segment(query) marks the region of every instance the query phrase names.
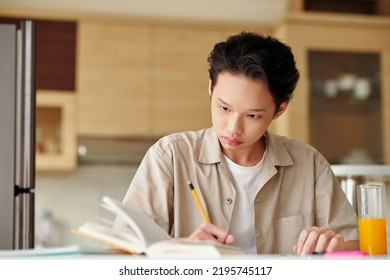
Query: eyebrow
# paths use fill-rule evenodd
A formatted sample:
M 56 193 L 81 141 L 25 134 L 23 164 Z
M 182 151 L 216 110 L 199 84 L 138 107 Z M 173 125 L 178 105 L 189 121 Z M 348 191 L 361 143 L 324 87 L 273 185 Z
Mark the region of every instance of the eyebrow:
M 264 112 L 268 111 L 264 108 L 256 108 L 254 109 L 250 109 L 247 111 L 256 112 Z M 219 97 L 216 99 L 218 100 L 225 105 L 229 105 L 230 107 L 230 104 L 226 102 Z

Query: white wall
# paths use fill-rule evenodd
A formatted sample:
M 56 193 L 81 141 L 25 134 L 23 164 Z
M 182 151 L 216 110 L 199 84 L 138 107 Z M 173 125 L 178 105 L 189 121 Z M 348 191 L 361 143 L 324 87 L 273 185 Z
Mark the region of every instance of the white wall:
M 87 221 L 94 222 L 98 221 L 97 217 L 103 217 L 113 219 L 109 212 L 100 206 L 101 198 L 106 195 L 119 200 L 122 200 L 126 191 L 137 168 L 137 165 L 109 165 L 111 164 L 99 165 L 96 164 L 92 165 L 82 165 L 74 172 L 67 174 L 48 174 L 44 175 L 40 174 L 36 176 L 35 204 L 36 214 L 36 231 L 39 231 L 40 221 L 39 217 L 43 210 L 48 211 L 52 214 L 52 227 L 50 239 L 48 246 L 59 246 L 73 244 L 90 244 L 93 243 L 86 239 L 71 233 L 71 229 L 78 226 Z

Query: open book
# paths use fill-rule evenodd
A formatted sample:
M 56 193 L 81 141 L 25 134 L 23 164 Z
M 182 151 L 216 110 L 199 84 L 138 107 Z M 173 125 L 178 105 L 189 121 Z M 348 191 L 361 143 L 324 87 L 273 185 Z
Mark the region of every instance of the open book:
M 206 256 L 209 258 L 217 257 L 228 254 L 233 255 L 245 254 L 240 248 L 211 241 L 180 241 L 172 238 L 158 225 L 151 219 L 138 210 L 125 205 L 118 201 L 108 197 L 103 197 L 102 206 L 114 214 L 119 216 L 127 223 L 127 227 L 123 228 L 119 228 L 101 225 L 96 223 L 86 223 L 77 228 L 72 230 L 72 232 L 110 245 L 115 248 L 120 249 L 131 254 L 145 254 L 150 257 L 202 257 Z

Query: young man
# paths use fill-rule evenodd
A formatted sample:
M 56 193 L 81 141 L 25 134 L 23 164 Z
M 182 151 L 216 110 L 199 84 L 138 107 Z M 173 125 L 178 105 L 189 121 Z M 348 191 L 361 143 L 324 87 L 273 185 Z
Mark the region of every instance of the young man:
M 311 146 L 295 140 L 273 134 L 267 131 L 270 124 L 285 112 L 297 83 L 299 75 L 290 47 L 274 38 L 243 32 L 215 45 L 208 59 L 210 78 L 209 89 L 213 127 L 203 130 L 178 133 L 164 137 L 151 147 L 145 156 L 124 198 L 124 203 L 141 210 L 152 218 L 174 238 L 209 239 L 242 247 L 247 253 L 270 254 L 276 253 L 305 255 L 315 252 L 358 249 L 357 218 L 353 208 L 349 203 L 324 157 Z M 205 223 L 187 184 L 188 179 L 192 182 L 211 222 Z

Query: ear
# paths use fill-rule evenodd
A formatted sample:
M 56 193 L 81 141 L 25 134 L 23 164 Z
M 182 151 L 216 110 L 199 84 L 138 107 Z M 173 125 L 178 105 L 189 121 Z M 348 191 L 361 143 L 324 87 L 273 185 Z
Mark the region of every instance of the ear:
M 289 102 L 287 101 L 282 103 L 281 103 L 279 107 L 279 109 L 275 114 L 273 118 L 274 119 L 276 119 L 282 115 L 286 110 L 288 106 Z
M 213 90 L 212 86 L 212 82 L 210 78 L 209 82 L 209 86 L 208 89 L 210 98 L 211 97 Z

